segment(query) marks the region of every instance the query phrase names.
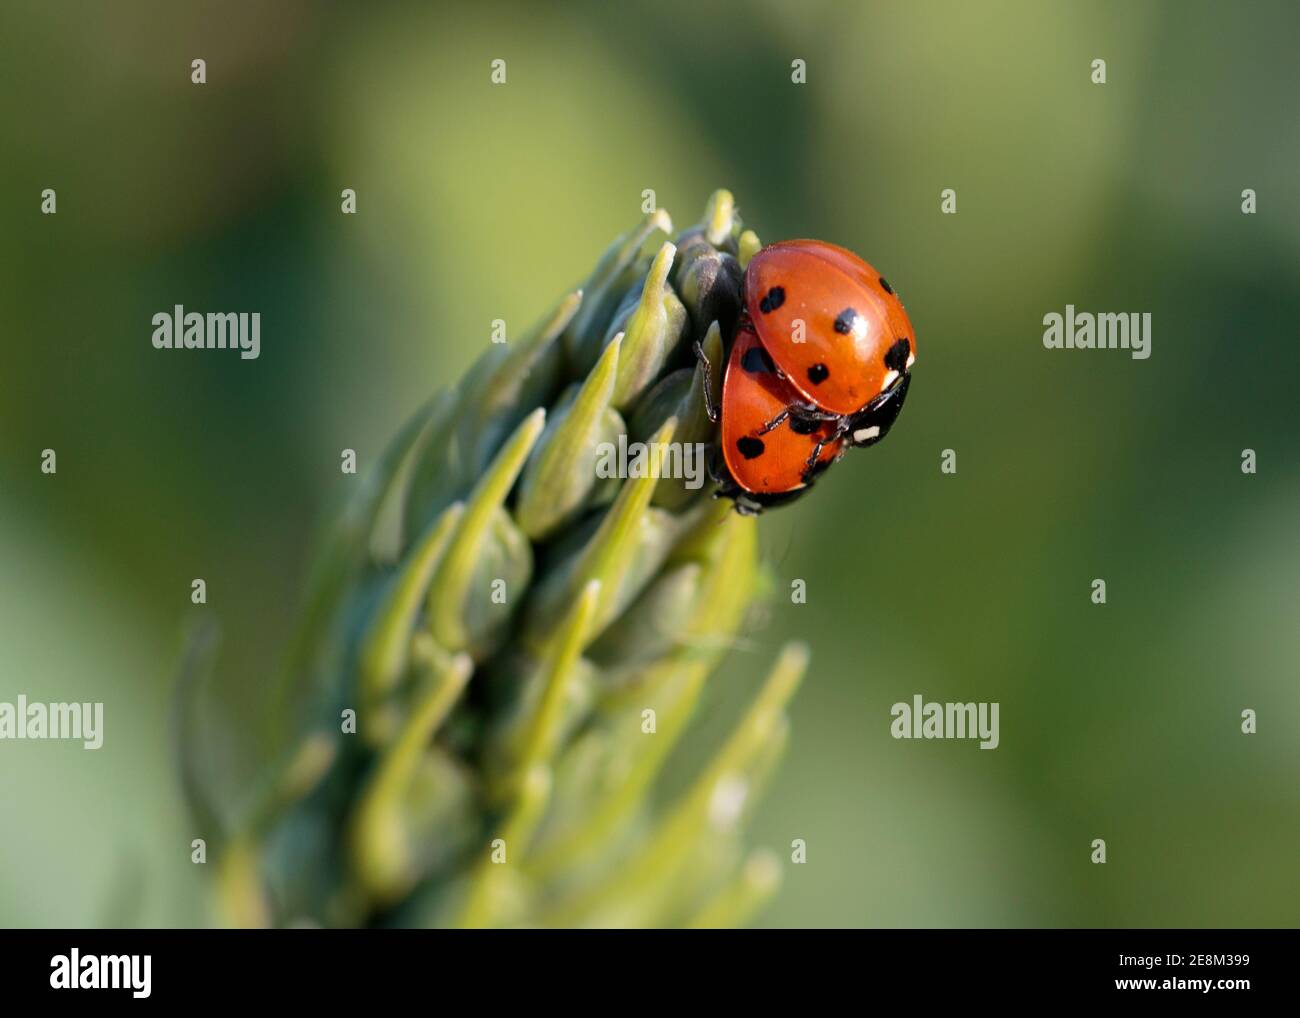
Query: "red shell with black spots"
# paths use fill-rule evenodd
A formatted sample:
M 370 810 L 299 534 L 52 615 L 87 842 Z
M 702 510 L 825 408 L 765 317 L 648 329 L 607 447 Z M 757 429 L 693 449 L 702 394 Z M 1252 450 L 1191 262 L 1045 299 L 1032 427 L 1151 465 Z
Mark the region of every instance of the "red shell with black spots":
M 903 305 L 888 283 L 873 267 L 848 250 L 817 240 L 792 240 L 772 244 L 756 253 L 747 267 L 745 279 L 745 306 L 757 335 L 779 369 L 802 398 L 827 412 L 846 415 L 858 412 L 909 369 L 915 357 L 915 335 Z
M 806 486 L 811 459 L 819 439 L 829 439 L 835 434 L 834 425 L 826 421 L 808 425 L 789 417 L 767 432 L 761 430 L 799 398 L 794 389 L 781 377 L 753 329 L 742 322 L 732 345 L 723 380 L 721 415 L 721 442 L 726 468 L 739 488 L 758 495 L 774 495 L 798 491 Z M 844 447 L 842 437 L 826 443 L 816 463 L 825 465 L 836 458 Z

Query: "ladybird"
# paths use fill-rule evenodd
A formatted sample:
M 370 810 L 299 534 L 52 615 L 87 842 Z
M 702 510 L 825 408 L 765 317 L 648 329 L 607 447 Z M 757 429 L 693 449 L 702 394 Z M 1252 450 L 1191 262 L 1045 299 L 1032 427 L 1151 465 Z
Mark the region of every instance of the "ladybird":
M 782 377 L 751 324 L 740 321 L 725 365 L 720 408 L 710 408 L 710 416 L 720 419 L 721 470 L 713 468 L 721 496 L 733 498 L 739 513 L 750 515 L 797 498 L 810 488 L 814 478 L 842 454 L 846 443 L 834 419 L 817 420 L 791 410 L 801 402 L 798 392 Z
M 745 314 L 778 369 L 802 399 L 797 409 L 810 419 L 828 421 L 856 447 L 880 441 L 901 409 L 915 357 L 915 336 L 908 316 L 892 287 L 874 268 L 847 249 L 816 240 L 790 240 L 769 245 L 753 255 L 744 278 Z

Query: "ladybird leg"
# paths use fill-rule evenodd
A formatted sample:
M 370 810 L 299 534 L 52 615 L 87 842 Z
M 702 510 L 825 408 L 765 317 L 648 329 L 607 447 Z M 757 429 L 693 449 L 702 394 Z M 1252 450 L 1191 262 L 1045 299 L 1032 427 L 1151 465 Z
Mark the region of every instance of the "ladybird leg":
M 805 484 L 809 483 L 818 466 L 818 462 L 825 440 L 821 440 L 817 444 L 813 452 L 806 463 L 802 474 L 802 478 Z
M 778 427 L 788 419 L 791 419 L 792 427 L 799 431 L 798 425 L 806 425 L 808 430 L 800 433 L 809 433 L 815 429 L 815 425 L 830 421 L 840 421 L 840 415 L 826 411 L 806 403 L 792 403 L 754 434 L 763 435 Z
M 763 435 L 768 433 L 778 427 L 788 419 L 791 415 L 791 408 L 786 408 L 774 418 L 763 425 L 764 426 L 755 433 L 758 435 Z
M 843 416 L 832 411 L 824 410 L 810 403 L 800 403 L 795 405 L 793 409 L 797 416 L 809 421 L 824 422 L 839 422 Z
M 806 483 L 817 467 L 822 453 L 826 446 L 840 439 L 848 431 L 850 418 L 846 417 L 838 417 L 836 424 L 836 428 L 833 433 L 818 440 L 805 466 L 803 477 Z
M 714 401 L 712 391 L 712 364 L 702 348 L 701 342 L 696 340 L 693 348 L 697 361 L 702 368 L 702 379 L 706 413 L 711 423 L 718 423 L 720 416 L 720 408 Z

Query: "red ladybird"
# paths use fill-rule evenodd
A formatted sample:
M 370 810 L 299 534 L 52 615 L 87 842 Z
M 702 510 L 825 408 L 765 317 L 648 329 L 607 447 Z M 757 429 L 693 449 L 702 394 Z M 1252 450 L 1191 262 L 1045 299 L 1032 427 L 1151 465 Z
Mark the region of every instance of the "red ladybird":
M 799 394 L 780 375 L 751 325 L 742 320 L 732 343 L 723 378 L 720 445 L 726 474 L 719 477 L 721 495 L 733 498 L 740 513 L 752 514 L 800 496 L 811 486 L 813 477 L 841 455 L 844 444 L 833 423 L 792 416 L 789 407 L 799 401 Z
M 816 240 L 793 240 L 774 244 L 760 250 L 748 264 L 744 284 L 745 309 L 765 349 L 806 403 L 808 412 L 832 419 L 853 445 L 867 445 L 882 438 L 900 408 L 915 355 L 915 335 L 903 305 L 886 280 L 873 268 L 850 251 Z M 892 401 L 894 408 L 886 424 L 881 424 L 879 411 Z
M 868 447 L 884 438 L 901 410 L 910 382 L 910 369 L 915 359 L 915 337 L 908 317 L 892 288 L 876 270 L 846 249 L 811 239 L 770 244 L 751 259 L 744 278 L 744 305 L 727 360 L 720 413 L 710 405 L 710 417 L 721 418 L 721 495 L 735 499 L 739 511 L 749 513 L 796 498 L 810 487 L 814 477 L 842 455 L 846 446 Z

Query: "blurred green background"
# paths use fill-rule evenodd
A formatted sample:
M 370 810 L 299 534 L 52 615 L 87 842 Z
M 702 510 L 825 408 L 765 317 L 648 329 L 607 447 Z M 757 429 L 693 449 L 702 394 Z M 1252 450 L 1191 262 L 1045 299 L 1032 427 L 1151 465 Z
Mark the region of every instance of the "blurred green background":
M 0 742 L 0 924 L 209 923 L 174 776 L 165 717 L 185 624 L 200 609 L 221 621 L 220 707 L 232 730 L 209 749 L 250 774 L 278 724 L 263 693 L 293 621 L 316 520 L 344 485 L 338 450 L 357 448 L 363 467 L 435 387 L 457 378 L 487 344 L 491 319 L 531 324 L 636 217 L 645 187 L 685 226 L 722 185 L 763 240 L 812 235 L 853 248 L 885 272 L 905 299 L 919 338 L 916 379 L 901 426 L 875 451 L 851 455 L 809 498 L 762 521 L 777 590 L 764 623 L 716 681 L 745 689 L 789 636 L 811 641 L 814 668 L 794 705 L 792 747 L 750 838 L 787 856 L 794 837 L 809 846 L 761 922 L 772 925 L 1296 925 L 1300 918 L 1299 345 L 1299 13 L 1293 3 L 902 3 L 476 5 L 461 11 L 419 4 L 7 3 L 0 14 L 0 323 L 0 696 L 105 701 L 106 747 Z M 150 317 L 172 305 L 263 313 L 261 359 L 152 350 Z M 928 699 L 1001 702 L 1001 747 L 891 739 L 889 705 L 919 693 Z M 1065 307 L 1153 314 L 1153 354 L 1044 350 L 1041 318 Z M 194 576 L 208 580 L 209 607 L 189 605 Z M 359 215 L 339 214 L 341 188 L 357 189 Z M 507 60 L 508 85 L 490 86 L 489 61 Z M 791 579 L 807 580 L 808 604 L 787 603 Z M 1108 864 L 1089 863 L 1091 839 L 1107 839 Z M 1108 604 L 1090 604 L 1092 578 L 1107 579 Z M 58 214 L 39 214 L 44 187 L 57 189 Z M 1245 707 L 1259 712 L 1259 734 L 1239 733 Z M 38 471 L 45 447 L 58 450 L 58 475 Z M 193 58 L 207 60 L 208 85 L 189 83 Z M 940 214 L 940 189 L 952 187 L 959 213 Z M 1242 189 L 1257 190 L 1258 215 L 1241 214 Z M 1240 472 L 1245 447 L 1258 450 L 1258 475 Z M 940 474 L 944 448 L 957 450 L 958 474 Z M 790 84 L 794 58 L 807 61 L 807 85 Z M 1107 84 L 1090 82 L 1092 59 L 1107 60 Z

